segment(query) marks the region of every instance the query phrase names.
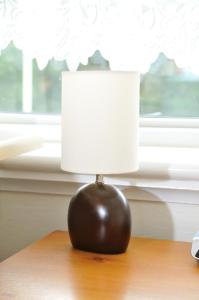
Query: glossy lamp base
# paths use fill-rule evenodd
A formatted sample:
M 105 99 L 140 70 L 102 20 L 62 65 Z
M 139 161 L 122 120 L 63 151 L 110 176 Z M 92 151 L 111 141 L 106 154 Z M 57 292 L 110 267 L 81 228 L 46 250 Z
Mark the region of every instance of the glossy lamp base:
M 80 188 L 71 200 L 68 212 L 68 228 L 70 237 L 73 247 L 81 250 L 98 253 L 111 254 L 116 254 L 125 252 L 127 248 L 130 237 L 131 229 L 131 217 L 128 202 L 122 193 L 115 187 L 101 182 L 86 185 Z

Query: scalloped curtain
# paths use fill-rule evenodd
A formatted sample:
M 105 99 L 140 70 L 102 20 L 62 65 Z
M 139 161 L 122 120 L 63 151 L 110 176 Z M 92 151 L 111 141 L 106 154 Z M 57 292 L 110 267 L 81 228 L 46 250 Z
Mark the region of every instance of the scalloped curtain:
M 36 58 L 40 69 L 44 68 L 52 57 L 58 60 L 66 60 L 70 70 L 76 70 L 80 62 L 86 64 L 89 57 L 98 49 L 109 62 L 112 70 L 138 70 L 145 73 L 149 66 L 157 57 L 160 52 L 164 52 L 169 58 L 173 58 L 180 67 L 187 68 L 199 73 L 199 0 L 103 0 L 52 0 L 48 1 L 40 0 L 0 0 L 0 50 L 5 49 L 11 41 L 25 53 L 32 58 Z

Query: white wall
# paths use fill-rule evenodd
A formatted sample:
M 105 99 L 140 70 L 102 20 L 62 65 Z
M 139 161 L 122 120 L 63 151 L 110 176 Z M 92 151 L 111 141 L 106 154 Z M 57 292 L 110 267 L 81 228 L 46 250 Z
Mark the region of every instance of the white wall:
M 15 253 L 29 244 L 41 238 L 50 232 L 58 229 L 62 230 L 66 230 L 67 218 L 67 209 L 70 196 L 48 194 L 2 191 L 0 194 L 0 261 Z M 132 225 L 133 223 L 132 234 L 135 236 L 145 236 L 163 239 L 170 239 L 190 241 L 193 235 L 199 228 L 199 205 L 194 204 L 172 203 L 161 202 L 161 198 L 154 201 L 144 200 L 129 200 L 132 214 Z

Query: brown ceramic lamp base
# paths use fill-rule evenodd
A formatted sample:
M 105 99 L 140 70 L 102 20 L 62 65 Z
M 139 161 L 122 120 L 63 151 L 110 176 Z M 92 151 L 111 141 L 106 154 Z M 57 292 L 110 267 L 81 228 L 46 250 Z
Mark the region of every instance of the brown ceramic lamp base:
M 131 229 L 131 217 L 128 202 L 124 196 L 116 187 L 100 182 L 86 185 L 80 188 L 71 200 L 68 212 L 68 228 L 70 237 L 73 247 L 81 250 L 98 253 L 113 254 L 122 253 L 126 251 L 130 237 Z

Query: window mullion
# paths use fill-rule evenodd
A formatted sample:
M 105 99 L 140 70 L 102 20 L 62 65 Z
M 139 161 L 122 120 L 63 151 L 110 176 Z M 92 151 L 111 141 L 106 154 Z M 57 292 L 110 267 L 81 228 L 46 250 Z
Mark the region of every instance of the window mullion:
M 32 60 L 30 56 L 26 53 L 24 51 L 23 56 L 23 88 L 22 86 L 23 92 L 23 100 L 22 105 L 24 114 L 25 113 L 31 113 L 32 111 Z

